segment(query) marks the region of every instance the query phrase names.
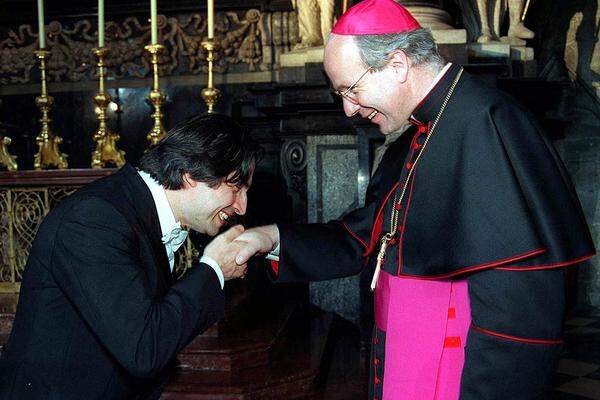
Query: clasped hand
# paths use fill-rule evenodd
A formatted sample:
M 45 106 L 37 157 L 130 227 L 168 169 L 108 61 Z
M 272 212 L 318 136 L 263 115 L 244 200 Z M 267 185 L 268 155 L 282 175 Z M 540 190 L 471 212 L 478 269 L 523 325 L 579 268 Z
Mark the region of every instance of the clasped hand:
M 235 278 L 244 277 L 247 271 L 247 262 L 254 255 L 268 252 L 274 249 L 279 240 L 279 233 L 276 225 L 257 227 L 246 230 L 240 225 L 236 225 L 216 237 L 205 248 L 204 255 L 210 257 L 216 261 L 219 265 L 226 281 Z

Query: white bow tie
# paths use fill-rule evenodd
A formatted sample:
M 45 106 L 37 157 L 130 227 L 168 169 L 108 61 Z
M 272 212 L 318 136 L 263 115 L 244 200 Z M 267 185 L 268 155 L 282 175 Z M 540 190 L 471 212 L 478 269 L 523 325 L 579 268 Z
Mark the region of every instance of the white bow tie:
M 169 247 L 173 252 L 177 251 L 177 250 L 186 239 L 188 235 L 187 231 L 181 228 L 181 225 L 178 223 L 172 227 L 171 231 L 162 236 L 162 243 Z

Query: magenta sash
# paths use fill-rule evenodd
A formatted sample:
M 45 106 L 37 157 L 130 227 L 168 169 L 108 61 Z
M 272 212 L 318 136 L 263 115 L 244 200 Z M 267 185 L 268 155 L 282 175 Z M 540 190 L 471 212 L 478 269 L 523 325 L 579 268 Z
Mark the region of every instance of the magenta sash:
M 397 277 L 381 271 L 375 292 L 375 321 L 378 328 L 386 332 L 385 353 L 385 366 L 383 382 L 383 400 L 455 400 L 459 399 L 461 373 L 464 362 L 464 348 L 470 323 L 470 310 L 467 284 L 466 280 L 452 281 L 437 281 Z

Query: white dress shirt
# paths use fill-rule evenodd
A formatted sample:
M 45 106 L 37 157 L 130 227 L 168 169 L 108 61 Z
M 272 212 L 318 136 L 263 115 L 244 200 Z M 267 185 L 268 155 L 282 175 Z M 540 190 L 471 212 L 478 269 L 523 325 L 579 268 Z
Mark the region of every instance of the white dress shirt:
M 139 170 L 138 173 L 148 187 L 152 195 L 156 208 L 159 219 L 162 237 L 162 241 L 165 245 L 171 271 L 174 267 L 175 253 L 180 246 L 185 242 L 188 234 L 181 226 L 180 222 L 176 220 L 166 195 L 165 189 L 146 172 Z M 200 262 L 209 265 L 216 273 L 222 288 L 224 287 L 224 276 L 217 262 L 210 257 L 204 255 L 200 258 Z
M 269 260 L 275 261 L 279 262 L 280 244 L 279 242 L 276 247 L 272 251 L 268 252 L 265 258 Z

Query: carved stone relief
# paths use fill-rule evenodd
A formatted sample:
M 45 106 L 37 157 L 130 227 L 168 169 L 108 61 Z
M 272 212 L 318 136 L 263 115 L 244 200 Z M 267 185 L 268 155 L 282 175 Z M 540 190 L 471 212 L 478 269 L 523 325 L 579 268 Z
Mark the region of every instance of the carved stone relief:
M 292 198 L 294 211 L 294 215 L 301 216 L 306 215 L 307 189 L 307 173 L 306 169 L 307 163 L 306 143 L 304 138 L 297 138 L 287 140 L 283 143 L 280 154 L 281 173 L 284 178 L 288 188 L 288 192 Z
M 287 51 L 298 39 L 297 13 L 262 13 L 254 8 L 241 13 L 233 12 L 216 13 L 215 38 L 219 46 L 214 67 L 215 72 L 224 73 L 235 66 L 243 71 L 269 70 L 275 68 L 279 53 Z M 49 80 L 53 82 L 78 82 L 96 78 L 96 62 L 91 50 L 97 45 L 95 24 L 86 19 L 64 24 L 58 21 L 51 21 L 47 26 L 48 35 L 47 46 L 51 53 L 48 65 Z M 158 23 L 160 41 L 167 47 L 160 60 L 160 76 L 207 73 L 206 55 L 200 44 L 206 37 L 206 20 L 203 14 L 194 13 L 167 17 L 159 14 Z M 106 23 L 106 42 L 109 52 L 105 60 L 109 77 L 122 78 L 148 77 L 151 71 L 149 59 L 143 47 L 150 42 L 150 24 L 135 17 L 129 17 L 120 22 L 110 21 Z M 37 47 L 37 34 L 32 31 L 31 25 L 23 25 L 7 31 L 4 38 L 0 37 L 0 84 L 15 84 L 31 82 L 35 59 L 33 52 Z

